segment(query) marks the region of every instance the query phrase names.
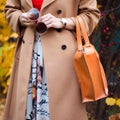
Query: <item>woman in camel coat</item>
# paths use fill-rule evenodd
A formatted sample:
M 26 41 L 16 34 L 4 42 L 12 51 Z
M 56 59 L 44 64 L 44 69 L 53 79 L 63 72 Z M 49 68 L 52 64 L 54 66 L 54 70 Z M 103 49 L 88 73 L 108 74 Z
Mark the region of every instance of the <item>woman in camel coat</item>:
M 75 27 L 75 19 L 74 21 L 75 16 L 79 15 L 83 20 L 89 36 L 98 22 L 99 18 L 99 11 L 96 7 L 96 0 L 44 0 L 40 11 L 40 15 L 43 16 L 39 18 L 42 22 L 46 23 L 48 29 L 45 33 L 39 34 L 42 46 L 43 55 L 44 61 L 44 71 L 45 73 L 49 99 L 49 119 L 52 120 L 87 120 L 87 116 L 85 108 L 85 105 L 81 103 L 81 100 L 79 84 L 76 75 L 73 64 L 73 58 L 77 47 L 76 38 L 74 33 Z M 35 29 L 33 23 L 28 25 L 23 22 L 21 17 L 23 13 L 27 13 L 33 7 L 32 0 L 7 0 L 5 10 L 6 17 L 9 23 L 13 30 L 18 33 L 19 37 L 17 41 L 16 51 L 15 52 L 14 61 L 10 84 L 7 96 L 6 104 L 4 113 L 3 120 L 26 120 L 26 112 L 28 93 L 28 84 L 30 79 L 31 73 L 32 58 L 35 40 Z M 65 18 L 68 22 L 64 24 L 61 18 Z M 48 20 L 52 19 L 51 23 L 44 19 L 49 18 Z M 39 118 L 39 120 L 49 120 L 43 118 Z

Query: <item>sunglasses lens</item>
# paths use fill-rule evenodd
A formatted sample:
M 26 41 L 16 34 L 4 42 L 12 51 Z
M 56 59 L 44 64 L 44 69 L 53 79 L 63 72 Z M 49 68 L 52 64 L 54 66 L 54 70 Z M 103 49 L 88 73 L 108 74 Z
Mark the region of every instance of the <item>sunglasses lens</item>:
M 47 26 L 42 22 L 38 22 L 36 26 L 36 31 L 40 33 L 43 33 L 47 30 Z
M 33 9 L 30 9 L 28 13 L 29 13 L 31 19 L 34 20 L 38 19 L 39 17 L 39 11 L 35 8 L 31 8 Z

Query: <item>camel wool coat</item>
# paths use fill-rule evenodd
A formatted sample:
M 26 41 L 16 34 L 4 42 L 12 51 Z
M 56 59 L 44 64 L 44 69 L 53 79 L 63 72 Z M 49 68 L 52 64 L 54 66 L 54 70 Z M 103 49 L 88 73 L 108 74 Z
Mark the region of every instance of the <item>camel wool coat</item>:
M 69 30 L 64 29 L 58 30 L 59 29 L 49 28 L 46 33 L 40 35 L 42 44 L 44 59 L 44 65 L 45 69 L 48 88 L 49 100 L 50 116 L 50 120 L 87 120 L 87 116 L 85 108 L 85 105 L 81 103 L 80 87 L 76 75 L 73 64 L 73 60 L 74 54 L 77 48 L 76 38 L 74 32 Z M 19 23 L 19 19 L 18 19 L 22 12 L 26 12 L 33 8 L 32 4 L 32 0 L 7 0 L 5 8 L 5 13 L 9 24 L 15 32 L 19 33 L 19 39 L 18 37 L 17 44 L 14 59 L 14 61 L 9 88 L 4 112 L 3 120 L 25 120 L 25 115 L 26 105 L 28 90 L 28 84 L 31 72 L 32 53 L 33 49 L 34 39 L 34 27 L 21 27 Z M 74 17 L 78 15 L 82 18 L 86 27 L 88 34 L 91 34 L 95 26 L 98 22 L 99 18 L 99 11 L 96 7 L 96 0 L 44 0 L 40 13 L 41 16 L 45 14 L 50 13 L 59 18 L 65 18 Z

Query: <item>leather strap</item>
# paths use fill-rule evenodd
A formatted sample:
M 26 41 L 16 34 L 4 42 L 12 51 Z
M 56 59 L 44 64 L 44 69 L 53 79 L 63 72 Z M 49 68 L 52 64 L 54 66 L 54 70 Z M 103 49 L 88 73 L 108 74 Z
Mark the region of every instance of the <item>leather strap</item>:
M 75 21 L 76 19 L 76 34 L 77 38 L 78 50 L 82 50 L 82 42 L 81 38 L 80 25 L 78 19 L 76 17 Z
M 87 34 L 86 29 L 84 25 L 84 23 L 81 17 L 79 16 L 77 16 L 76 19 L 76 29 L 77 39 L 78 49 L 81 50 L 83 45 L 82 46 L 82 41 L 81 36 L 83 36 L 85 44 L 88 46 L 90 45 L 90 42 Z M 81 33 L 82 33 L 82 34 L 81 35 Z

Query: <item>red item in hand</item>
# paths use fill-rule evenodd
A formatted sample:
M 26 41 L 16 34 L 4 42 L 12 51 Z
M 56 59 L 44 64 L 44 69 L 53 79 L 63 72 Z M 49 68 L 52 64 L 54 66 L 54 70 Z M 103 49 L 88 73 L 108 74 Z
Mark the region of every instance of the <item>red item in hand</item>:
M 33 7 L 38 9 L 40 11 L 43 1 L 44 0 L 32 0 L 33 6 Z

